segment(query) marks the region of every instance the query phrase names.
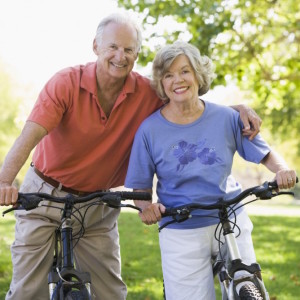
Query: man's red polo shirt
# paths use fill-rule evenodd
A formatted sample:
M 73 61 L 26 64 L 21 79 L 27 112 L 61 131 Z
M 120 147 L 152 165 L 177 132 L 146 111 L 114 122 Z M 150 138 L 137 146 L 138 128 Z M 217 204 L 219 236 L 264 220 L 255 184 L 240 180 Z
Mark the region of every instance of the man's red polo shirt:
M 123 185 L 127 169 L 128 161 L 135 132 L 143 120 L 162 105 L 156 94 L 150 87 L 148 79 L 135 72 L 130 73 L 108 119 L 107 119 L 97 99 L 96 62 L 87 65 L 64 69 L 52 77 L 41 92 L 28 120 L 40 124 L 49 132 L 36 147 L 33 157 L 34 164 L 43 174 L 60 182 L 65 186 L 81 191 L 93 191 L 101 189 L 106 189 Z

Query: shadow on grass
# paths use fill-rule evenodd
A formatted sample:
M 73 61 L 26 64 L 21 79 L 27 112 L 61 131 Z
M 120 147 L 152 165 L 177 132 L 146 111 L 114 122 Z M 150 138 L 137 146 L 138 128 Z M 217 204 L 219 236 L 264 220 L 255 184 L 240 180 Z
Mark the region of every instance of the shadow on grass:
M 299 299 L 300 291 L 300 257 L 299 253 L 300 245 L 300 221 L 298 217 L 262 216 L 251 216 L 254 225 L 253 238 L 255 248 L 258 261 L 262 267 L 264 280 L 272 300 L 290 300 Z M 156 225 L 150 226 L 143 225 L 136 213 L 132 213 L 122 212 L 119 219 L 120 242 L 121 246 L 122 264 L 122 275 L 124 280 L 128 287 L 128 296 L 127 300 L 159 300 L 163 299 L 163 292 L 162 277 L 160 253 L 158 239 L 158 230 Z M 14 231 L 14 222 L 13 215 L 0 219 L 0 300 L 4 299 L 9 286 L 11 274 L 11 269 L 10 246 L 13 241 Z
M 152 226 L 147 226 L 142 224 L 137 214 L 133 213 L 122 212 L 119 219 L 119 226 L 121 250 L 122 262 L 122 276 L 128 288 L 128 300 L 144 300 L 152 299 L 150 300 L 162 299 L 163 292 L 162 277 L 160 254 L 158 239 L 158 228 L 156 225 Z
M 300 292 L 300 257 L 299 253 L 300 245 L 300 221 L 298 217 L 267 216 L 251 216 L 254 225 L 253 238 L 257 259 L 262 268 L 264 280 L 272 300 L 291 300 L 298 299 Z M 128 300 L 150 300 L 162 299 L 162 275 L 160 261 L 160 256 L 157 226 L 147 226 L 142 224 L 136 214 L 123 212 L 120 217 L 119 221 L 119 225 L 122 259 L 122 270 L 123 278 L 128 287 Z M 219 287 L 217 285 L 217 290 L 218 299 L 220 296 Z
M 14 235 L 14 227 L 15 221 L 12 215 L 8 217 L 0 219 L 0 300 L 5 299 L 6 292 L 9 288 L 10 281 L 12 270 L 11 259 L 10 246 L 13 241 Z
M 253 238 L 254 245 L 256 252 L 257 259 L 261 266 L 263 278 L 271 299 L 277 300 L 299 299 L 300 291 L 300 256 L 299 252 L 300 246 L 300 217 L 294 217 L 272 216 L 267 217 L 263 216 L 251 216 L 254 225 Z

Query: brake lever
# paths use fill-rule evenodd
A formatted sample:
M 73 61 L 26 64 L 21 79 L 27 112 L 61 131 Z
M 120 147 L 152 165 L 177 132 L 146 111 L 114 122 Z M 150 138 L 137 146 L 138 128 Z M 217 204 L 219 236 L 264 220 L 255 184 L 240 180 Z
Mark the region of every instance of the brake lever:
M 4 217 L 4 215 L 15 210 L 18 210 L 19 209 L 18 206 L 14 206 L 2 212 L 2 217 Z
M 286 191 L 282 192 L 277 192 L 276 196 L 279 195 L 290 195 L 295 196 L 294 192 Z
M 114 208 L 120 208 L 122 206 L 121 201 L 121 196 L 119 195 L 114 194 L 114 195 L 107 194 L 103 196 L 102 196 L 100 200 L 104 202 L 107 206 Z
M 290 195 L 294 196 L 294 193 L 290 191 L 275 191 L 277 192 L 273 191 L 278 188 L 277 184 L 274 180 L 274 182 L 265 182 L 263 185 L 259 186 L 254 190 L 253 190 L 251 194 L 253 194 L 258 198 L 262 200 L 268 200 L 279 195 Z
M 122 208 L 123 207 L 127 207 L 138 210 L 140 212 L 142 212 L 142 209 L 134 205 L 128 204 L 120 204 L 119 208 L 120 206 Z

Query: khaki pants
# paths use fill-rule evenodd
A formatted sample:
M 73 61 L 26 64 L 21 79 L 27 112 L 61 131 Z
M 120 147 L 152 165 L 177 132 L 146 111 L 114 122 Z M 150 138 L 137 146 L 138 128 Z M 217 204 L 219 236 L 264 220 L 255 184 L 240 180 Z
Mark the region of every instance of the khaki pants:
M 16 211 L 15 241 L 11 247 L 11 251 L 13 267 L 13 274 L 10 289 L 6 296 L 6 300 L 44 300 L 49 299 L 47 275 L 52 265 L 54 245 L 55 231 L 60 222 L 60 210 L 47 207 L 40 207 L 30 211 Z M 117 219 L 119 214 L 119 210 L 102 206 L 92 206 L 87 211 L 84 218 L 84 223 L 85 231 L 84 235 L 79 241 L 74 250 L 74 257 L 75 263 L 78 269 L 90 273 L 92 282 L 92 299 L 103 300 L 122 300 L 126 299 L 127 291 L 126 287 L 121 278 L 119 238 L 117 223 Z M 63 196 L 67 193 L 58 190 L 46 183 L 35 174 L 31 167 L 27 173 L 20 191 L 23 192 L 41 192 L 51 194 L 55 196 Z M 73 218 L 73 233 L 79 232 L 81 225 L 76 218 Z M 84 215 L 86 208 L 83 208 L 80 212 Z M 55 206 L 62 206 L 62 205 L 51 202 Z M 85 204 L 76 205 L 77 209 Z

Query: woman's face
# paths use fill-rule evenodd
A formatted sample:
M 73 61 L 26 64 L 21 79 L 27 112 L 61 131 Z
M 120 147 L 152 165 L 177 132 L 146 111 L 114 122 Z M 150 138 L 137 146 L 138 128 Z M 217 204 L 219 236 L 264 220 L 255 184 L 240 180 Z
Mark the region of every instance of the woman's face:
M 198 93 L 199 85 L 197 80 L 195 74 L 194 70 L 190 63 L 189 59 L 184 55 L 179 55 L 173 62 L 168 70 L 164 74 L 162 79 L 162 83 L 164 90 L 170 101 L 177 102 L 184 102 L 191 101 L 197 99 L 198 101 Z

